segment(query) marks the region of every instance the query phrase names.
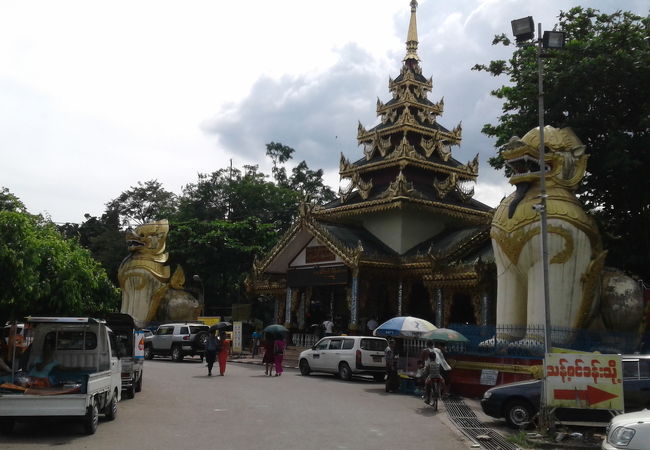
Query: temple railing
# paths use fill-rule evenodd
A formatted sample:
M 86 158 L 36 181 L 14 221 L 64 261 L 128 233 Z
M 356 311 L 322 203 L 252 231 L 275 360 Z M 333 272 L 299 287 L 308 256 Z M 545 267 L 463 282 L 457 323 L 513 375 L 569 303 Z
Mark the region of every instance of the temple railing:
M 496 326 L 481 326 L 458 324 L 451 324 L 448 328 L 456 330 L 470 340 L 466 344 L 447 344 L 446 351 L 452 353 L 460 353 L 481 356 L 508 356 L 539 357 L 544 355 L 544 326 L 530 326 L 526 327 L 502 325 Z M 552 347 L 558 349 L 576 352 L 592 352 L 630 354 L 647 351 L 650 340 L 647 335 L 631 332 L 597 331 L 556 327 L 551 327 L 550 332 Z
M 297 347 L 302 347 L 306 348 L 311 347 L 321 338 L 319 336 L 312 333 L 293 333 L 291 337 L 293 345 Z

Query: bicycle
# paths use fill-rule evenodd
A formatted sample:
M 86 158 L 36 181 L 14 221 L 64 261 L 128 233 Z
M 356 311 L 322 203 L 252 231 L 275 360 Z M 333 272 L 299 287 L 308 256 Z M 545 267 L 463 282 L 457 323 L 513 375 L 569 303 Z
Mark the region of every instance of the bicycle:
M 424 402 L 432 407 L 436 412 L 438 409 L 438 399 L 441 398 L 441 378 L 429 378 L 425 384 L 425 389 Z

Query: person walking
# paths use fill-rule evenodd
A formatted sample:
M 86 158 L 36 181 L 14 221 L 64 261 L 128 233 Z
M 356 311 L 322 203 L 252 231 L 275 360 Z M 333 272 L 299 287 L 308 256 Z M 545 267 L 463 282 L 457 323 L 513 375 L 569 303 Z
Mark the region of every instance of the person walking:
M 396 350 L 396 343 L 394 339 L 391 339 L 385 350 L 385 360 L 387 376 L 385 382 L 385 392 L 394 392 L 398 390 L 400 382 L 398 372 L 398 366 L 399 356 Z
M 283 372 L 282 362 L 283 363 L 284 352 L 286 345 L 284 338 L 277 338 L 274 342 L 274 359 L 276 374 L 276 376 L 281 376 Z
M 262 361 L 265 366 L 265 375 L 271 376 L 273 371 L 273 365 L 275 361 L 274 354 L 274 342 L 273 337 L 266 334 L 263 343 L 264 352 Z
M 255 358 L 258 352 L 259 348 L 261 335 L 260 334 L 257 330 L 254 330 L 251 337 L 251 350 L 252 358 Z
M 212 369 L 218 353 L 220 349 L 220 343 L 219 339 L 216 335 L 216 330 L 211 330 L 206 343 L 205 354 L 205 359 L 207 363 L 208 371 L 208 376 L 212 376 Z
M 220 338 L 221 346 L 218 355 L 220 373 L 220 377 L 225 375 L 226 365 L 227 360 L 230 350 L 230 341 L 227 337 L 226 331 L 220 331 Z

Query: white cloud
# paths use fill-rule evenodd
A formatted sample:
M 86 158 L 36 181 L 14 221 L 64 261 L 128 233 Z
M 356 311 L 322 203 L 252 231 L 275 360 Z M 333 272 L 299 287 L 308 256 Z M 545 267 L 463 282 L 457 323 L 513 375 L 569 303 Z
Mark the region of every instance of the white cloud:
M 49 212 L 55 221 L 81 221 L 85 212 L 101 215 L 107 202 L 138 182 L 156 178 L 168 189 L 179 193 L 182 185 L 196 181 L 197 172 L 210 172 L 229 165 L 264 164 L 265 142 L 278 141 L 296 148 L 295 159 L 325 170 L 328 181 L 336 187 L 339 152 L 354 160 L 362 155 L 355 142 L 358 119 L 368 128 L 376 124 L 375 98 L 388 99 L 388 77 L 399 74 L 409 16 L 409 0 L 293 0 L 230 2 L 203 0 L 181 3 L 169 0 L 126 1 L 44 0 L 0 3 L 0 171 L 0 186 L 5 186 L 22 199 L 32 212 Z M 492 142 L 479 132 L 484 123 L 495 123 L 500 104 L 487 93 L 504 82 L 470 70 L 472 65 L 508 56 L 508 50 L 490 45 L 493 34 L 509 32 L 509 20 L 531 14 L 550 29 L 559 10 L 575 5 L 575 1 L 467 0 L 452 2 L 422 0 L 417 15 L 424 75 L 434 77 L 433 101 L 445 96 L 445 113 L 439 122 L 450 128 L 463 120 L 463 145 L 453 153 L 462 162 L 479 153 L 481 162 L 476 196 L 499 197 L 507 186 L 503 175 L 487 167 L 487 158 L 493 154 Z M 622 5 L 613 0 L 597 0 L 590 3 L 608 13 L 622 7 L 647 15 L 647 0 L 632 0 Z

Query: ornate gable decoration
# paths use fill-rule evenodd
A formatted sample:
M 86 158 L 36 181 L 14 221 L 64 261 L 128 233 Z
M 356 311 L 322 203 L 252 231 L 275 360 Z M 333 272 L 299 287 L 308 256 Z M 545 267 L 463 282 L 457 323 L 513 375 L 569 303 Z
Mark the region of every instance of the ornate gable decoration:
M 451 173 L 444 181 L 440 181 L 436 178 L 433 183 L 433 186 L 440 199 L 444 199 L 450 192 L 455 191 L 462 201 L 466 202 L 474 196 L 474 188 L 467 185 L 469 182 L 466 180 L 460 180 L 457 173 Z
M 380 198 L 387 198 L 391 200 L 397 197 L 424 198 L 422 194 L 414 188 L 413 183 L 409 181 L 408 182 L 401 169 L 398 175 L 395 180 L 396 181 L 391 182 L 387 189 L 383 192 Z
M 415 147 L 409 143 L 407 138 L 406 133 L 404 133 L 399 145 L 397 147 L 392 153 L 388 155 L 387 159 L 400 159 L 405 158 L 424 159 L 422 155 L 416 151 Z

